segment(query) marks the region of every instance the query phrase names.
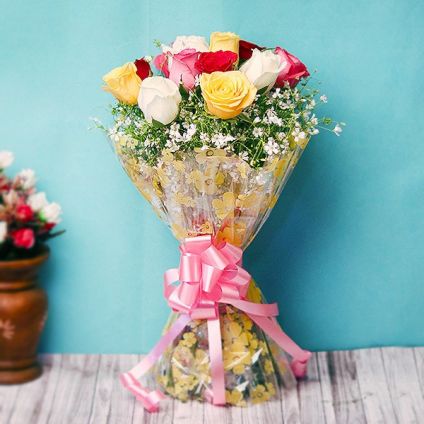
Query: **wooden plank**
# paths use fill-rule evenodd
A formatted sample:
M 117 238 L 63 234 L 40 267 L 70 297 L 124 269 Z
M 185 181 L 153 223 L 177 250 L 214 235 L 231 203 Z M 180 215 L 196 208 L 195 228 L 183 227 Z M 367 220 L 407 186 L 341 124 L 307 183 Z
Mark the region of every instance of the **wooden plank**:
M 54 392 L 57 384 L 60 367 L 61 359 L 60 355 L 44 355 L 41 359 L 43 366 L 43 373 L 41 378 L 19 386 L 15 407 L 7 422 L 9 424 L 36 423 L 39 421 L 41 412 L 50 408 L 48 394 Z
M 52 407 L 45 420 L 39 419 L 40 424 L 49 423 L 54 424 L 64 422 L 65 418 L 67 424 L 81 424 L 89 421 L 92 410 L 93 399 L 99 365 L 100 355 L 70 355 L 64 354 L 62 359 L 58 384 L 52 398 Z
M 363 349 L 354 351 L 354 355 L 357 371 L 359 385 L 363 401 L 365 415 L 368 422 L 373 423 L 389 424 L 397 422 L 390 394 L 387 385 L 388 384 L 385 373 L 382 354 L 380 349 Z
M 397 420 L 400 424 L 407 423 L 422 423 L 424 416 L 424 406 L 422 394 L 418 378 L 418 372 L 415 361 L 413 349 L 389 348 L 382 349 L 385 373 Z
M 18 407 L 16 403 L 20 387 L 19 385 L 5 385 L 0 387 L 0 423 L 8 423 L 16 408 Z
M 299 403 L 298 394 L 296 389 L 297 388 L 293 387 L 288 389 L 284 388 L 281 389 L 281 398 L 280 400 L 282 417 L 285 424 L 300 424 L 300 407 Z
M 154 413 L 150 413 L 145 410 L 140 402 L 135 401 L 134 406 L 133 420 L 131 421 L 135 424 L 173 424 L 174 408 L 174 400 L 167 396 L 164 400 L 160 402 L 159 412 Z M 140 355 L 137 360 L 130 365 L 129 369 L 134 366 L 142 359 L 143 355 Z M 129 396 L 133 396 L 130 393 Z
M 173 419 L 173 423 L 184 424 L 194 424 L 192 423 L 200 424 L 204 424 L 204 403 L 202 402 L 194 401 L 185 403 L 178 401 L 174 401 Z
M 329 366 L 328 352 L 319 352 L 315 354 L 317 358 L 317 365 L 319 374 L 320 382 L 322 403 L 324 414 L 326 424 L 336 424 L 336 420 L 334 408 L 332 385 Z
M 334 410 L 337 423 L 366 423 L 365 413 L 358 382 L 357 377 L 356 365 L 352 351 L 340 351 L 338 352 L 329 352 L 327 357 L 329 366 L 329 373 L 332 386 L 332 393 Z
M 416 347 L 418 348 L 414 348 L 414 356 L 417 369 L 417 373 L 419 382 L 421 388 L 421 392 L 424 399 L 424 347 Z
M 240 422 L 238 421 L 233 421 L 233 415 L 236 416 L 238 411 L 231 411 L 232 408 L 223 407 L 215 406 L 208 402 L 204 402 L 204 415 L 203 424 L 235 424 Z M 242 408 L 237 407 L 235 409 L 240 411 Z M 245 421 L 244 424 L 248 423 L 248 421 Z
M 319 377 L 317 358 L 315 353 L 310 360 L 308 368 L 308 375 L 307 379 L 299 381 L 297 388 L 300 412 L 300 419 L 302 423 L 315 424 L 313 423 L 322 424 L 322 420 L 325 415 L 323 407 L 321 387 Z
M 89 423 L 95 424 L 108 423 L 132 423 L 135 404 L 135 397 L 131 394 L 120 384 L 119 375 L 128 370 L 139 360 L 139 355 L 101 355 L 97 380 L 94 395 L 94 400 Z

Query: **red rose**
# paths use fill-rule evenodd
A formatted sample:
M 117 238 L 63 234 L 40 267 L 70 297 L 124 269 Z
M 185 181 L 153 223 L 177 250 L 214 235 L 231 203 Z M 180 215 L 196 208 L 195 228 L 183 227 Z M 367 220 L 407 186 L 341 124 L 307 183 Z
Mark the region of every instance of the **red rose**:
M 196 70 L 200 73 L 211 73 L 217 71 L 223 72 L 232 70 L 234 65 L 237 60 L 237 54 L 231 51 L 221 51 L 209 52 L 204 52 L 200 53 L 197 61 L 195 65 Z
M 249 59 L 252 55 L 253 48 L 254 49 L 265 50 L 263 49 L 266 49 L 248 41 L 240 40 L 239 45 L 239 55 L 241 60 L 245 60 Z
M 276 86 L 283 86 L 286 81 L 291 87 L 295 87 L 301 78 L 306 77 L 310 75 L 305 65 L 296 57 L 288 52 L 284 49 L 277 47 L 274 52 L 279 55 L 282 59 L 282 63 L 285 62 L 286 64 L 280 72 L 277 78 Z
M 163 53 L 158 55 L 154 58 L 153 62 L 156 68 L 168 79 L 169 75 L 168 58 L 166 54 Z
M 22 204 L 16 207 L 16 218 L 21 221 L 25 222 L 30 221 L 33 217 L 33 211 L 29 205 L 25 204 Z
M 29 249 L 33 247 L 35 243 L 35 236 L 33 230 L 29 228 L 21 228 L 23 229 L 16 230 L 11 233 L 14 245 L 19 248 L 22 248 Z
M 151 75 L 151 69 L 149 64 L 145 59 L 141 58 L 136 60 L 135 59 L 134 63 L 137 69 L 136 73 L 141 78 L 139 79 L 143 80 Z

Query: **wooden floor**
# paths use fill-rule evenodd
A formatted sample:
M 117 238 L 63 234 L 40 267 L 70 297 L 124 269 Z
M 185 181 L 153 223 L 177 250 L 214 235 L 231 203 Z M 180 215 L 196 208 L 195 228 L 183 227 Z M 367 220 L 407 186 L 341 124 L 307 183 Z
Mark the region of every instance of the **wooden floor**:
M 224 408 L 196 402 L 185 404 L 167 399 L 161 406 L 161 412 L 151 415 L 145 412 L 129 393 L 122 389 L 118 381 L 118 374 L 132 367 L 139 359 L 138 355 L 43 355 L 44 373 L 39 380 L 19 386 L 0 386 L 0 424 L 52 424 L 153 423 L 164 424 L 171 423 L 210 424 L 238 423 L 249 424 L 269 423 L 273 424 L 286 423 L 378 423 L 391 424 L 424 423 L 424 348 L 407 349 L 395 348 L 349 351 L 315 353 L 311 362 L 308 380 L 300 382 L 297 389 L 283 392 L 282 400 L 245 408 Z

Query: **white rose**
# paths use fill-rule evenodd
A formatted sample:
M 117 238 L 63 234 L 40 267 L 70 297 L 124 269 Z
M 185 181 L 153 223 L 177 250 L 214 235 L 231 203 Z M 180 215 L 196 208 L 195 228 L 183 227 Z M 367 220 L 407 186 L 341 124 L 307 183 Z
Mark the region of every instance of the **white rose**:
M 28 197 L 27 204 L 31 207 L 34 212 L 38 212 L 42 210 L 44 207 L 48 205 L 48 202 L 46 196 L 44 192 L 40 192 L 31 195 Z
M 8 167 L 13 163 L 14 157 L 13 153 L 8 151 L 0 151 L 0 169 L 4 169 Z
M 27 190 L 34 187 L 36 181 L 35 172 L 31 169 L 25 169 L 23 170 L 17 174 L 16 178 L 20 185 L 24 190 Z
M 0 221 L 0 243 L 2 243 L 6 240 L 7 234 L 7 223 L 4 221 Z
M 146 120 L 151 123 L 153 119 L 165 125 L 166 125 L 173 121 L 177 116 L 179 112 L 179 105 L 181 101 L 181 97 L 178 86 L 171 80 L 160 76 L 147 77 L 142 82 L 138 98 L 138 104 L 144 115 Z
M 41 218 L 45 221 L 49 223 L 53 223 L 56 224 L 60 222 L 60 216 L 62 212 L 61 206 L 58 204 L 53 202 L 43 207 L 43 208 L 40 213 Z
M 279 73 L 282 68 L 281 58 L 276 54 L 269 50 L 261 51 L 257 49 L 254 49 L 251 58 L 244 63 L 239 69 L 245 74 L 252 84 L 259 90 L 267 86 L 267 91 L 271 89 L 275 83 Z
M 170 46 L 162 45 L 163 52 L 165 53 L 169 52 L 173 54 L 176 54 L 185 49 L 194 49 L 198 52 L 205 52 L 209 51 L 209 46 L 204 37 L 191 35 L 192 36 L 177 36 L 174 42 Z

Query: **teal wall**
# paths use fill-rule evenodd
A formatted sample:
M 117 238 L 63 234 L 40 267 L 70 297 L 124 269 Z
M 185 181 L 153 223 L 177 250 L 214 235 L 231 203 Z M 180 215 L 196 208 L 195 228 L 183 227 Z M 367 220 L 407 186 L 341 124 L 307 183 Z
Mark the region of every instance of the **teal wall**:
M 323 133 L 311 143 L 265 227 L 246 253 L 246 266 L 259 281 L 268 299 L 280 302 L 281 322 L 290 334 L 308 349 L 333 349 L 380 345 L 424 345 L 424 248 L 424 125 L 423 78 L 424 2 L 411 0 L 229 1 L 171 1 L 98 0 L 2 1 L 0 18 L 0 92 L 1 148 L 13 150 L 17 157 L 13 170 L 31 166 L 38 172 L 40 187 L 63 206 L 65 235 L 51 243 L 53 254 L 42 276 L 50 297 L 50 314 L 42 345 L 43 352 L 145 352 L 157 340 L 169 310 L 162 297 L 162 271 L 178 263 L 177 243 L 128 180 L 100 131 L 88 130 L 90 116 L 107 117 L 106 106 L 112 98 L 100 90 L 101 76 L 114 66 L 154 51 L 153 40 L 171 41 L 178 34 L 208 34 L 214 30 L 230 30 L 262 45 L 280 44 L 303 59 L 310 69 L 318 69 L 323 91 L 331 100 L 323 112 L 348 123 L 342 138 Z

